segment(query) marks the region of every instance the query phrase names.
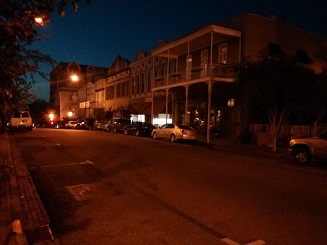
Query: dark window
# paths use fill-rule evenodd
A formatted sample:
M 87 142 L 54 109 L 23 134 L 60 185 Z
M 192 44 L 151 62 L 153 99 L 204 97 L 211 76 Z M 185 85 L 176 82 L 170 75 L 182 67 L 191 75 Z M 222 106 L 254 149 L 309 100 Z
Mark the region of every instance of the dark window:
M 13 114 L 13 118 L 20 118 L 20 112 L 16 112 Z
M 313 63 L 312 59 L 309 57 L 306 51 L 298 49 L 295 55 L 295 56 L 297 63 L 304 64 L 309 64 Z
M 29 113 L 27 112 L 23 112 L 21 113 L 23 118 L 28 118 L 29 117 Z
M 284 56 L 284 54 L 280 48 L 281 47 L 277 44 L 273 43 L 269 43 L 269 48 L 268 46 L 269 50 L 269 57 L 274 57 L 278 58 Z

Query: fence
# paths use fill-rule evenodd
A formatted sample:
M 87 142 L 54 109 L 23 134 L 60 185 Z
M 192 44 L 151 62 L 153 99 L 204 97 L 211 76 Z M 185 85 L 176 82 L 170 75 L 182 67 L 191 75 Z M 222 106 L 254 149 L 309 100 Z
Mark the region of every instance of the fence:
M 284 128 L 282 133 L 278 141 L 279 146 L 283 146 L 287 145 L 290 139 L 295 138 L 314 137 L 318 136 L 318 133 L 323 132 L 321 131 L 327 130 L 327 124 L 316 124 L 312 125 L 291 125 Z M 251 124 L 250 127 L 250 132 L 252 136 L 252 142 L 258 145 L 263 146 L 269 146 L 271 143 L 271 138 L 270 134 L 269 125 L 265 124 Z

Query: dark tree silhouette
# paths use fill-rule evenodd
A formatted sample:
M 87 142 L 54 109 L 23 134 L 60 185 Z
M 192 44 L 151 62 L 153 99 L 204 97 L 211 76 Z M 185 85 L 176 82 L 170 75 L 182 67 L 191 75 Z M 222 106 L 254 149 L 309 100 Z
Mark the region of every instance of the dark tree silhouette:
M 35 0 L 31 1 L 21 0 L 0 0 L 0 102 L 1 128 L 3 133 L 5 123 L 4 119 L 6 114 L 13 108 L 18 108 L 25 105 L 31 98 L 29 91 L 34 80 L 35 75 L 46 76 L 40 69 L 40 64 L 47 63 L 54 65 L 55 61 L 48 55 L 32 49 L 29 46 L 43 37 L 39 34 L 40 28 L 50 20 L 51 14 L 56 8 L 63 17 L 65 13 L 64 8 L 70 3 L 77 12 L 79 0 L 63 0 L 59 1 L 51 0 Z M 88 4 L 92 1 L 87 0 Z
M 243 109 L 246 113 L 247 117 L 247 123 L 264 123 L 269 125 L 272 149 L 276 152 L 276 143 L 281 134 L 283 129 L 288 123 L 299 124 L 310 124 L 317 120 L 325 108 L 323 101 L 325 100 L 321 92 L 318 80 L 318 75 L 312 70 L 291 60 L 284 59 L 277 59 L 265 58 L 261 60 L 253 62 L 246 61 L 240 70 L 237 82 L 242 103 Z

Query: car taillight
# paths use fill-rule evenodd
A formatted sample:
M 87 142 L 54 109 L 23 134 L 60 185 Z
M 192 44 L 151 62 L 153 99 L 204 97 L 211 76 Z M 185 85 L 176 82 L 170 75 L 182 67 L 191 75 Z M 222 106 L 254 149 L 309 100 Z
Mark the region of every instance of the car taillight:
M 187 131 L 183 130 L 181 130 L 182 134 L 185 135 L 187 134 Z

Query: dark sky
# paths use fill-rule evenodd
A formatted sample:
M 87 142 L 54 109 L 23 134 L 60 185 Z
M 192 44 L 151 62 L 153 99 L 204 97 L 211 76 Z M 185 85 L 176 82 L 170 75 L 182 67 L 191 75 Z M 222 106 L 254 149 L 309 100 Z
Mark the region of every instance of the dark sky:
M 248 12 L 264 16 L 274 15 L 279 18 L 283 18 L 286 23 L 320 35 L 327 36 L 327 0 L 291 0 L 287 1 L 273 0 L 232 0 L 228 1 L 216 0 L 93 0 L 91 5 L 86 4 L 86 1 L 82 1 L 77 12 L 73 12 L 72 6 L 67 5 L 65 17 L 60 17 L 56 10 L 52 15 L 50 22 L 43 28 L 42 33 L 47 34 L 50 39 L 35 43 L 33 47 L 52 56 L 58 62 L 69 62 L 74 61 L 81 64 L 108 67 L 112 64 L 117 54 L 133 62 L 139 50 L 149 51 L 153 49 L 159 40 L 169 41 L 191 32 L 205 25 L 219 23 L 244 12 Z M 49 99 L 49 85 L 41 79 L 32 91 L 40 99 Z M 52 67 L 44 67 L 45 72 L 51 72 Z

